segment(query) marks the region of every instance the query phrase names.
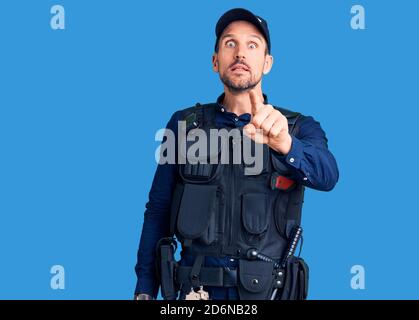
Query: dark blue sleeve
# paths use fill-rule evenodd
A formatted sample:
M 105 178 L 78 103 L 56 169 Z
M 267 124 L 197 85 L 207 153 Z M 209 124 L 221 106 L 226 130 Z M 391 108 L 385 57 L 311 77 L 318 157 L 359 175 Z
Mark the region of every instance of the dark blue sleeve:
M 336 161 L 333 155 L 328 148 L 328 140 L 324 132 L 319 123 L 309 116 L 301 119 L 300 127 L 296 135 L 291 135 L 292 139 L 292 144 L 291 149 L 287 155 L 282 155 L 274 151 L 274 160 L 280 161 L 292 170 L 292 175 L 295 180 L 310 188 L 323 191 L 329 191 L 333 189 L 337 182 L 339 177 L 339 173 Z
M 145 293 L 151 295 L 156 299 L 160 283 L 156 275 L 156 244 L 162 237 L 168 237 L 170 221 L 170 207 L 172 198 L 172 194 L 177 178 L 178 173 L 176 164 L 158 164 L 149 194 L 149 198 L 144 215 L 144 219 L 139 247 L 137 254 L 137 263 L 135 267 L 137 278 L 137 284 L 135 289 L 135 293 Z M 177 134 L 178 121 L 180 118 L 180 111 L 173 114 L 166 127 Z M 165 138 L 162 143 L 166 142 Z

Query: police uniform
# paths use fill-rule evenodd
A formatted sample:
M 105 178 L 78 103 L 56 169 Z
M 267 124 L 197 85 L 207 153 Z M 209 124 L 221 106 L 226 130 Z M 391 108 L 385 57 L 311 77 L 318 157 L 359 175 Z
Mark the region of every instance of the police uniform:
M 252 173 L 245 161 L 222 163 L 222 148 L 211 149 L 201 161 L 191 162 L 185 155 L 193 142 L 187 141 L 185 150 L 177 152 L 177 159 L 183 156 L 182 163 L 159 165 L 154 178 L 145 215 L 136 268 L 138 278 L 136 293 L 147 293 L 155 298 L 160 284 L 164 299 L 185 299 L 188 293 L 205 290 L 211 299 L 306 299 L 308 283 L 308 268 L 303 259 L 294 255 L 295 247 L 301 233 L 301 216 L 305 187 L 327 191 L 333 188 L 339 177 L 336 161 L 327 146 L 327 139 L 319 123 L 312 118 L 290 110 L 274 106 L 287 118 L 292 141 L 291 150 L 287 155 L 282 155 L 263 144 L 262 169 Z M 176 133 L 179 120 L 186 122 L 186 134 L 193 134 L 198 129 L 208 133 L 213 129 L 239 129 L 240 139 L 230 137 L 225 145 L 231 158 L 237 148 L 243 148 L 244 135 L 240 129 L 250 121 L 250 114 L 236 115 L 227 111 L 222 104 L 224 94 L 218 98 L 216 103 L 196 105 L 176 112 L 166 127 Z M 182 244 L 181 261 L 174 259 L 173 236 Z M 227 25 L 238 16 L 227 12 Z M 219 21 L 217 38 L 223 29 Z M 252 14 L 252 19 L 262 22 L 261 18 Z M 268 98 L 264 94 L 265 104 Z

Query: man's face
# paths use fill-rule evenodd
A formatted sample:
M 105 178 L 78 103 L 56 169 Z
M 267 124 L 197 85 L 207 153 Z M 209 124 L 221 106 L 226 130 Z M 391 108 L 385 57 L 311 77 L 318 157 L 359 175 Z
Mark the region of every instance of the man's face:
M 227 26 L 220 38 L 218 45 L 219 49 L 213 56 L 213 68 L 215 72 L 219 72 L 221 81 L 233 92 L 242 92 L 255 87 L 260 81 L 263 74 L 267 74 L 270 70 L 272 66 L 273 60 L 272 56 L 266 53 L 267 44 L 263 36 L 253 24 L 245 21 L 236 21 Z

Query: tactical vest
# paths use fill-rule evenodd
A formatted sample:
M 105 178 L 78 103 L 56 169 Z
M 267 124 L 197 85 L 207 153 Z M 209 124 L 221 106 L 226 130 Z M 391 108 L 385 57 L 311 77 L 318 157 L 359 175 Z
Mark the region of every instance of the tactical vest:
M 186 282 L 193 287 L 212 284 L 211 279 L 223 286 L 223 280 L 217 279 L 216 274 L 224 271 L 212 271 L 201 265 L 205 256 L 226 257 L 239 259 L 237 285 L 241 299 L 268 299 L 275 288 L 284 288 L 284 281 L 300 276 L 302 259 L 291 259 L 289 263 L 294 264 L 294 275 L 287 278 L 277 276 L 273 263 L 262 259 L 254 259 L 248 254 L 254 249 L 263 256 L 278 262 L 282 259 L 290 243 L 293 230 L 300 225 L 304 193 L 304 186 L 296 181 L 291 180 L 289 168 L 273 156 L 273 151 L 263 143 L 263 166 L 257 174 L 245 174 L 246 165 L 243 161 L 239 164 L 223 164 L 220 160 L 220 148 L 207 154 L 205 161 L 190 163 L 187 158 L 185 163 L 178 165 L 180 179 L 177 183 L 172 198 L 170 230 L 182 244 L 183 251 L 196 257 L 194 265 L 185 271 L 178 273 L 176 277 L 178 282 Z M 196 106 L 183 110 L 181 118 L 186 121 L 186 131 L 191 134 L 196 127 L 208 132 L 212 129 L 217 129 L 215 122 L 216 104 L 197 104 Z M 304 116 L 299 113 L 276 107 L 287 119 L 290 133 L 297 134 L 299 121 Z M 231 158 L 237 144 L 232 137 L 228 141 L 229 155 Z M 306 286 L 300 294 L 300 298 L 305 298 Z M 193 142 L 186 142 L 186 153 Z

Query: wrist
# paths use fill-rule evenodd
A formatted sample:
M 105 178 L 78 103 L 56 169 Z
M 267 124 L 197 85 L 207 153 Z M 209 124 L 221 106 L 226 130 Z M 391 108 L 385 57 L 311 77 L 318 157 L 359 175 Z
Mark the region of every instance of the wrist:
M 288 132 L 286 136 L 278 145 L 279 146 L 274 146 L 273 149 L 278 152 L 285 156 L 290 152 L 292 144 L 292 138 L 290 134 Z

